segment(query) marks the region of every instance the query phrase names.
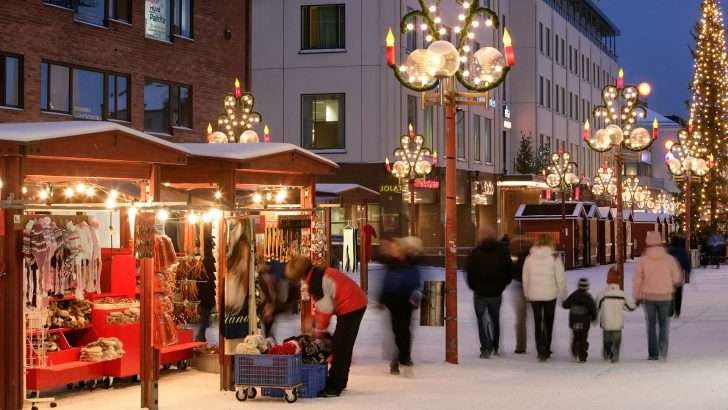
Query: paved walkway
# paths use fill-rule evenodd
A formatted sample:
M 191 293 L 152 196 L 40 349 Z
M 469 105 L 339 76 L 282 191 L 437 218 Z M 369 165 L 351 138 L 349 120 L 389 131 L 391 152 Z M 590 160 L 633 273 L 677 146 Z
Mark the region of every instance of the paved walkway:
M 586 364 L 575 364 L 568 353 L 570 336 L 567 313 L 564 309 L 557 309 L 554 342 L 555 357 L 547 363 L 539 363 L 535 356 L 531 329 L 528 355 L 514 355 L 513 313 L 507 289 L 502 311 L 502 356 L 486 360 L 479 359 L 475 320 L 471 302 L 472 295 L 461 279 L 459 288 L 460 366 L 444 364 L 444 329 L 416 327 L 414 354 L 416 373 L 413 379 L 389 376 L 385 357 L 385 343 L 389 338 L 385 313 L 371 306 L 366 315 L 355 351 L 355 361 L 348 391 L 338 399 L 300 400 L 295 408 L 378 409 L 578 409 L 728 409 L 728 268 L 697 270 L 693 275 L 693 282 L 686 287 L 683 317 L 672 322 L 669 362 L 648 362 L 644 318 L 641 310 L 628 314 L 623 338 L 622 361 L 616 365 L 600 360 L 601 329 L 592 329 L 590 359 Z M 217 375 L 190 371 L 169 373 L 160 381 L 160 409 L 189 409 L 289 408 L 279 400 L 257 400 L 247 403 L 238 403 L 231 393 L 219 393 Z M 59 409 L 138 409 L 139 386 L 119 384 L 115 389 L 60 395 Z M 590 277 L 594 293 L 602 289 L 606 274 L 606 267 L 571 271 L 567 273 L 570 289 L 574 289 L 577 280 L 583 276 Z M 295 333 L 296 317 L 282 318 L 277 330 L 281 338 Z M 442 278 L 442 269 L 429 269 L 425 275 L 431 279 Z M 631 292 L 632 264 L 627 264 L 627 290 Z M 374 268 L 371 282 L 376 283 L 381 272 Z

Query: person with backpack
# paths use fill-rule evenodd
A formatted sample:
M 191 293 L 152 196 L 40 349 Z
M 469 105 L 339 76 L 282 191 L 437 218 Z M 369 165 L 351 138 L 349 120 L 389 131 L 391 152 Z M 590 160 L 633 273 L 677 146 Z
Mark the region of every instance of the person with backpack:
M 552 238 L 547 235 L 541 235 L 535 243 L 524 262 L 523 271 L 523 287 L 525 296 L 532 306 L 535 326 L 535 334 L 539 361 L 547 361 L 552 355 L 551 347 L 556 303 L 557 298 L 563 298 L 566 292 L 564 268 L 563 262 L 555 251 Z
M 582 363 L 587 361 L 589 348 L 588 337 L 591 322 L 597 320 L 597 310 L 595 301 L 589 292 L 589 279 L 582 277 L 578 283 L 578 289 L 571 294 L 562 304 L 563 308 L 569 309 L 569 325 L 573 333 L 571 349 L 572 356 Z
M 502 294 L 504 290 L 511 281 L 512 262 L 508 248 L 501 242 L 496 239 L 495 231 L 490 225 L 480 229 L 480 243 L 472 252 L 468 259 L 466 269 L 468 285 L 473 292 L 473 300 L 475 312 L 478 323 L 478 327 L 480 346 L 480 357 L 487 360 L 492 354 L 499 355 L 500 329 L 500 309 L 502 301 Z
M 616 364 L 619 360 L 622 335 L 622 330 L 624 326 L 624 310 L 633 311 L 637 308 L 633 301 L 625 295 L 625 293 L 620 287 L 620 279 L 617 267 L 613 265 L 609 269 L 607 276 L 607 288 L 599 295 L 597 305 L 599 313 L 599 317 L 600 325 L 603 331 L 603 358 Z

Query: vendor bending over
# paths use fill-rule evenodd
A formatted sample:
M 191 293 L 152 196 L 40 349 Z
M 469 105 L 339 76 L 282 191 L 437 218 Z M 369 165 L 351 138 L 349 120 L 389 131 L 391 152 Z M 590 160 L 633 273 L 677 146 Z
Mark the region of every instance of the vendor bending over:
M 286 270 L 286 275 L 289 280 L 296 281 L 305 280 L 308 286 L 309 293 L 315 302 L 315 337 L 324 337 L 328 332 L 329 323 L 332 315 L 337 315 L 336 327 L 332 339 L 332 350 L 333 358 L 327 381 L 326 387 L 322 393 L 323 397 L 338 397 L 347 386 L 353 350 L 358 331 L 368 303 L 367 296 L 357 283 L 341 272 L 333 268 L 314 267 L 310 259 L 302 256 L 296 256 L 289 261 Z M 305 332 L 310 332 L 313 324 L 307 323 Z

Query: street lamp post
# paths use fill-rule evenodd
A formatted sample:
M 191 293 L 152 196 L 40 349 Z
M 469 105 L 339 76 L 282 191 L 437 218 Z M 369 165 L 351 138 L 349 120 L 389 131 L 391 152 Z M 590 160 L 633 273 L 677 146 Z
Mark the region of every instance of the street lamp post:
M 685 181 L 685 214 L 686 248 L 690 251 L 692 231 L 692 209 L 691 187 L 693 178 L 696 179 L 706 175 L 714 164 L 712 156 L 707 153 L 707 148 L 701 142 L 701 135 L 697 131 L 693 131 L 690 125 L 687 130 L 683 129 L 678 132 L 678 142 L 667 141 L 665 146 L 668 150 L 665 159 L 668 170 L 676 181 Z
M 394 150 L 393 155 L 395 160 L 391 165 L 388 157 L 385 158 L 385 166 L 387 170 L 401 182 L 407 179 L 410 198 L 409 201 L 410 216 L 409 221 L 409 235 L 416 236 L 416 226 L 415 183 L 417 179 L 424 178 L 429 175 L 433 167 L 437 162 L 437 154 L 429 148 L 422 146 L 424 142 L 424 136 L 416 134 L 411 123 L 408 129 L 408 134 L 400 136 L 400 146 Z
M 559 189 L 561 193 L 561 227 L 560 240 L 562 251 L 566 252 L 566 238 L 568 234 L 566 223 L 566 190 L 579 183 L 579 178 L 577 174 L 578 165 L 571 158 L 569 152 L 552 153 L 551 161 L 547 168 L 543 170 L 546 180 L 547 185 L 554 189 Z
M 496 29 L 500 26 L 498 16 L 491 9 L 481 6 L 480 0 L 465 0 L 461 2 L 462 10 L 457 16 L 458 22 L 451 27 L 456 39 L 455 43 L 442 39 L 450 33 L 439 14 L 440 0 L 428 6 L 424 0 L 419 0 L 420 9 L 408 12 L 401 20 L 400 29 L 402 34 L 420 29 L 429 44 L 427 48 L 414 50 L 408 55 L 404 64 L 396 65 L 395 36 L 390 29 L 386 39 L 386 60 L 398 81 L 406 88 L 423 93 L 423 103 L 443 106 L 445 113 L 445 254 L 446 286 L 446 361 L 455 365 L 458 361 L 457 311 L 456 206 L 456 110 L 458 105 L 485 105 L 481 98 L 504 81 L 510 69 L 516 62 L 509 32 L 504 27 L 502 36 L 503 52 L 493 47 L 476 48 L 475 33 L 480 27 Z
M 645 97 L 650 94 L 651 88 L 648 83 L 643 83 L 638 86 L 624 84 L 624 72 L 621 68 L 615 85 L 607 85 L 602 90 L 603 105 L 595 107 L 593 113 L 596 123 L 605 126 L 592 135 L 589 120 L 585 121 L 583 132 L 583 138 L 589 147 L 596 152 L 603 153 L 611 152 L 614 158 L 617 190 L 616 195 L 616 227 L 615 234 L 617 267 L 619 274 L 621 287 L 624 287 L 624 249 L 622 245 L 624 240 L 623 223 L 623 180 L 624 150 L 638 152 L 648 149 L 657 138 L 659 131 L 657 121 L 653 122 L 652 134 L 645 128 L 635 126 L 636 119 L 646 117 L 647 111 L 639 97 Z

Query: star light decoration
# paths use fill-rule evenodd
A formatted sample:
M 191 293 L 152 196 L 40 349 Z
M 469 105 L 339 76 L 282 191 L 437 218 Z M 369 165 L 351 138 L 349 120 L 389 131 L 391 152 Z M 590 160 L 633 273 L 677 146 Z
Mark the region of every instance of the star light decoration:
M 208 124 L 208 143 L 259 143 L 259 138 L 258 133 L 252 128 L 263 120 L 260 113 L 253 111 L 255 99 L 252 93 L 246 92 L 242 92 L 239 80 L 235 78 L 234 87 L 234 93 L 224 96 L 224 110 L 219 116 L 216 123 L 216 129 L 214 132 L 212 124 Z M 269 143 L 270 139 L 268 126 L 264 126 L 264 141 Z
M 394 163 L 390 163 L 389 158 L 385 156 L 385 167 L 387 171 L 400 180 L 413 180 L 419 178 L 423 178 L 430 174 L 433 166 L 437 164 L 437 153 L 432 151 L 430 148 L 423 147 L 424 137 L 415 133 L 412 125 L 410 124 L 408 130 L 408 134 L 400 136 L 400 146 L 393 151 Z
M 427 48 L 414 50 L 407 57 L 404 64 L 397 66 L 395 55 L 395 36 L 390 28 L 386 38 L 386 51 L 387 63 L 393 70 L 398 80 L 409 89 L 423 92 L 435 89 L 441 80 L 454 77 L 467 89 L 478 92 L 484 92 L 494 88 L 503 82 L 510 69 L 515 63 L 515 55 L 510 34 L 505 27 L 502 36 L 503 52 L 493 47 L 476 48 L 476 30 L 482 27 L 497 29 L 499 25 L 498 17 L 492 10 L 481 6 L 480 0 L 462 1 L 462 10 L 457 17 L 458 22 L 454 25 L 450 34 L 439 13 L 440 0 L 428 5 L 424 0 L 419 0 L 420 9 L 411 11 L 403 17 L 400 29 L 402 34 L 418 30 L 424 34 L 425 42 L 429 44 Z M 454 34 L 458 40 L 455 44 L 442 38 Z
M 610 199 L 616 196 L 617 191 L 616 178 L 614 174 L 614 170 L 606 163 L 597 169 L 591 188 L 594 195 L 599 196 L 608 196 Z
M 653 122 L 652 133 L 642 127 L 635 128 L 635 124 L 638 119 L 646 117 L 648 110 L 639 102 L 639 97 L 649 95 L 651 91 L 649 84 L 643 83 L 637 86 L 624 86 L 624 71 L 620 68 L 616 85 L 607 85 L 602 91 L 603 105 L 594 108 L 594 116 L 597 122 L 602 122 L 605 126 L 592 135 L 589 119 L 585 121 L 583 132 L 583 139 L 592 149 L 598 152 L 607 152 L 613 148 L 621 146 L 631 151 L 639 152 L 648 149 L 659 135 L 659 125 L 656 118 Z
M 647 188 L 640 184 L 639 178 L 635 176 L 627 177 L 623 182 L 623 191 L 622 196 L 624 203 L 632 208 L 638 208 L 642 209 L 647 208 L 647 204 L 651 196 L 650 192 Z
M 647 202 L 647 208 L 655 213 L 669 213 L 671 214 L 675 212 L 677 205 L 671 195 L 669 195 L 664 192 L 661 192 L 654 197 L 655 198 L 650 198 Z
M 687 130 L 683 129 L 678 132 L 678 143 L 671 140 L 666 141 L 665 147 L 668 151 L 665 157 L 665 162 L 671 174 L 678 177 L 685 176 L 688 172 L 697 176 L 704 176 L 708 173 L 710 169 L 716 165 L 712 154 L 709 154 L 700 132 L 692 130 L 692 125 Z
M 546 183 L 550 188 L 564 190 L 574 185 L 579 184 L 580 180 L 579 176 L 577 174 L 577 164 L 573 161 L 571 161 L 571 155 L 567 152 L 561 153 L 554 153 L 551 158 L 551 162 L 543 172 L 546 177 Z

